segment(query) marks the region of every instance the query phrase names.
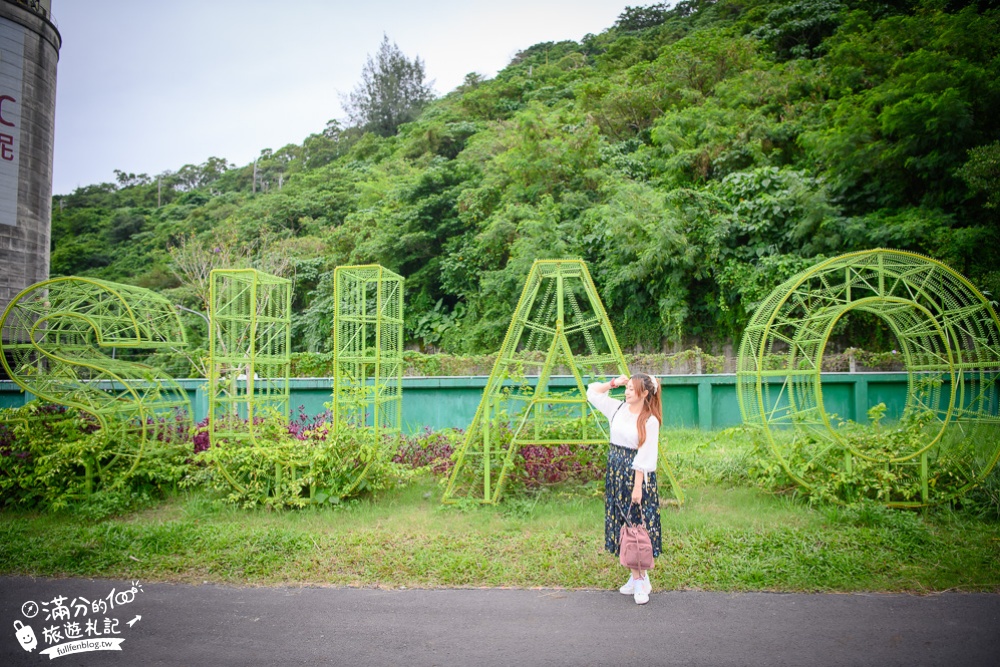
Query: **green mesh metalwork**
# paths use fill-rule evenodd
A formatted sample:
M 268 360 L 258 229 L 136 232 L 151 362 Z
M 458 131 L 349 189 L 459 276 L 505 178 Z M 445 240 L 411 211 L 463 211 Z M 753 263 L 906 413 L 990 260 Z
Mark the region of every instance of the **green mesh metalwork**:
M 521 445 L 555 446 L 572 445 L 607 446 L 609 439 L 603 417 L 588 405 L 585 386 L 593 380 L 629 373 L 609 320 L 583 260 L 538 260 L 531 269 L 477 411 L 463 443 L 443 497 L 445 503 L 466 497 L 490 504 L 499 501 L 505 480 L 512 470 Z M 571 375 L 575 385 L 567 392 L 549 387 L 549 382 L 554 373 Z M 660 467 L 667 472 L 679 501 L 684 500 L 671 470 L 661 456 Z M 538 378 L 533 385 L 527 377 Z
M 78 409 L 93 416 L 103 429 L 115 429 L 138 436 L 139 447 L 130 446 L 131 438 L 122 438 L 122 447 L 105 460 L 88 462 L 98 475 L 124 457 L 130 462 L 126 470 L 131 473 L 138 466 L 147 442 L 187 438 L 191 412 L 186 392 L 157 368 L 115 358 L 117 349 L 152 349 L 177 347 L 186 344 L 182 325 L 172 305 L 164 298 L 146 289 L 89 278 L 66 277 L 40 282 L 19 293 L 5 309 L 0 325 L 0 360 L 11 379 L 23 389 L 44 400 Z
M 210 329 L 208 414 L 211 445 L 226 442 L 256 443 L 259 418 L 274 414 L 288 416 L 290 360 L 291 284 L 289 280 L 252 269 L 216 270 L 210 273 Z
M 337 266 L 334 275 L 335 286 L 333 407 L 334 431 L 347 427 L 371 427 L 380 435 L 400 432 L 403 362 L 403 278 L 379 265 Z
M 400 433 L 402 409 L 403 342 L 403 278 L 379 265 L 338 266 L 334 273 L 335 297 L 334 328 L 334 371 L 332 395 L 333 431 L 337 432 L 345 428 L 371 428 L 376 442 L 380 443 Z M 365 477 L 369 468 L 370 462 L 352 473 L 353 482 L 347 492 L 352 492 Z
M 811 487 L 820 477 L 850 472 L 860 458 L 885 463 L 887 473 L 920 488 L 919 498 L 892 498 L 887 504 L 901 506 L 934 504 L 962 494 L 985 477 L 1000 456 L 997 380 L 1000 373 L 1000 323 L 990 303 L 966 279 L 942 263 L 912 253 L 889 250 L 871 250 L 829 259 L 799 274 L 777 287 L 756 311 L 743 336 L 738 361 L 738 395 L 744 422 L 763 428 L 773 452 L 789 474 L 804 486 Z M 924 429 L 920 444 L 901 451 L 881 453 L 860 449 L 847 438 L 825 406 L 820 369 L 825 348 L 840 319 L 855 311 L 869 312 L 885 321 L 896 337 L 908 376 L 908 394 L 901 421 Z M 854 417 L 865 422 L 864 413 Z

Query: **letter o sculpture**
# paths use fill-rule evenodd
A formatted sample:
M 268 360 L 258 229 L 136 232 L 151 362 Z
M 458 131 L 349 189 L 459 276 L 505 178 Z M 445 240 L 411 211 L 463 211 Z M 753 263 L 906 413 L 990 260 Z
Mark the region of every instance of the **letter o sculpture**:
M 881 499 L 891 506 L 919 506 L 939 503 L 959 496 L 983 480 L 1000 457 L 1000 417 L 998 413 L 998 384 L 1000 376 L 1000 322 L 992 305 L 968 280 L 939 261 L 908 252 L 881 249 L 852 253 L 821 262 L 780 285 L 759 306 L 744 333 L 739 352 L 737 379 L 739 401 L 744 423 L 762 428 L 771 450 L 787 473 L 801 485 L 811 488 L 824 477 L 850 472 L 862 460 L 883 466 L 888 479 L 894 478 L 911 490 Z M 899 438 L 894 447 L 859 448 L 856 439 L 848 438 L 828 410 L 838 397 L 828 396 L 825 404 L 821 371 L 825 348 L 839 321 L 853 311 L 868 312 L 882 319 L 896 336 L 907 375 L 907 394 L 899 428 L 917 429 L 918 437 Z M 854 420 L 864 423 L 869 401 L 865 395 L 855 397 Z M 894 442 L 885 433 L 882 442 Z

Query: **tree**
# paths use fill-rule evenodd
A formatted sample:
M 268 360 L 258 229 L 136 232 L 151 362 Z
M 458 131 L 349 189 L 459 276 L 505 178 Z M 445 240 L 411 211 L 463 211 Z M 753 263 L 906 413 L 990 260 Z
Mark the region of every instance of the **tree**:
M 411 62 L 395 43 L 391 43 L 385 34 L 378 51 L 374 57 L 369 55 L 362 72 L 361 80 L 355 88 L 343 101 L 350 120 L 367 131 L 383 136 L 392 136 L 400 124 L 414 120 L 425 104 L 433 98 L 431 84 L 424 81 L 425 75 L 423 63 L 418 56 Z
M 839 0 L 802 0 L 777 8 L 769 13 L 762 26 L 753 31 L 753 36 L 760 38 L 771 46 L 779 60 L 787 60 L 793 58 L 808 58 L 820 55 L 817 48 L 839 27 L 846 12 L 846 5 Z
M 661 3 L 648 6 L 639 6 L 635 7 L 627 6 L 619 16 L 615 24 L 616 28 L 626 31 L 638 31 L 657 26 L 661 24 L 666 20 L 669 10 L 667 3 Z
M 170 258 L 170 269 L 181 284 L 205 312 L 209 311 L 211 270 L 219 269 L 255 268 L 265 272 L 280 276 L 288 272 L 292 262 L 292 256 L 279 250 L 270 252 L 264 249 L 278 246 L 273 236 L 266 232 L 254 239 L 240 238 L 235 230 L 216 230 L 210 237 L 197 237 L 193 233 L 179 238 L 175 244 L 167 248 Z
M 991 144 L 980 146 L 969 150 L 968 155 L 969 159 L 958 172 L 959 176 L 966 182 L 972 192 L 985 194 L 987 198 L 986 208 L 1000 208 L 1000 141 L 996 141 Z

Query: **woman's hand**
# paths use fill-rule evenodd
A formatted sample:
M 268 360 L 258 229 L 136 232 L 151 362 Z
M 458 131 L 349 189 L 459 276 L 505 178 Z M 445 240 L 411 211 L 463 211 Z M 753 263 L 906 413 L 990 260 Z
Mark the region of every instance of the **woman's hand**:
M 641 483 L 634 486 L 632 491 L 631 498 L 632 502 L 636 504 L 641 504 L 643 493 Z
M 620 375 L 620 376 L 612 380 L 610 384 L 612 388 L 625 386 L 630 378 L 625 375 Z

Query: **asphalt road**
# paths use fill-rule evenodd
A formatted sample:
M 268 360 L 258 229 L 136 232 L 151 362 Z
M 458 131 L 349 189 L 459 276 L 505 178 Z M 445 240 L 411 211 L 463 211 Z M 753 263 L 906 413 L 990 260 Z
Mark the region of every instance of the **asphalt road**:
M 305 587 L 244 588 L 214 585 L 149 584 L 115 580 L 0 578 L 0 665 L 141 665 L 543 665 L 711 665 L 882 665 L 1000 665 L 1000 595 L 953 593 L 923 596 L 874 594 L 807 594 L 655 592 L 643 608 L 616 592 L 543 590 L 393 590 Z M 77 623 L 82 638 L 94 642 L 117 638 L 120 650 L 65 653 L 52 658 L 39 652 L 56 645 L 66 646 L 66 623 Z M 38 646 L 28 653 L 18 643 L 15 621 L 31 627 Z M 52 644 L 43 634 L 54 627 L 62 635 Z

